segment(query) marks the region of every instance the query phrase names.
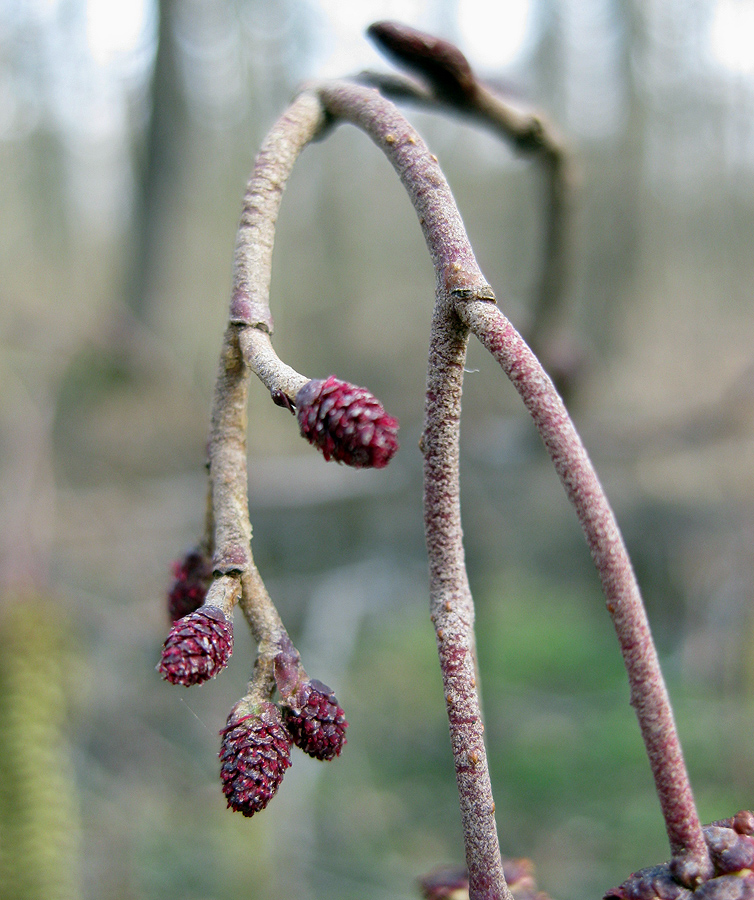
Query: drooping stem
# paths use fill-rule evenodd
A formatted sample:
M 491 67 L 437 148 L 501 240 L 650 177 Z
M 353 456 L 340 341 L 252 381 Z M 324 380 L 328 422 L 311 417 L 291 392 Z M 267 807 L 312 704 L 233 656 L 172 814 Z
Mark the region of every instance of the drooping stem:
M 309 90 L 298 95 L 267 136 L 256 157 L 253 172 L 244 195 L 242 213 L 236 240 L 233 292 L 230 317 L 232 323 L 256 327 L 271 334 L 273 328 L 269 299 L 272 258 L 276 223 L 282 197 L 290 173 L 303 148 L 324 129 L 328 120 L 317 96 Z
M 405 184 L 418 215 L 436 270 L 438 306 L 451 302 L 458 316 L 498 360 L 519 391 L 536 424 L 580 520 L 598 570 L 624 658 L 634 706 L 651 765 L 669 839 L 676 875 L 685 885 L 694 885 L 708 878 L 712 870 L 680 746 L 672 711 L 636 580 L 617 523 L 574 426 L 554 386 L 536 357 L 493 303 L 494 297 L 476 262 L 451 193 L 436 162 L 411 127 L 387 100 L 357 86 L 339 85 L 322 89 L 323 100 L 333 114 L 355 121 L 385 151 Z M 451 491 L 428 493 L 426 520 L 430 529 L 434 521 L 453 520 L 456 499 Z M 432 382 L 428 386 L 426 435 L 436 434 L 430 417 L 442 408 Z M 436 543 L 428 530 L 429 554 L 438 553 L 436 565 L 444 567 L 443 542 Z M 457 456 L 450 454 L 443 459 L 451 469 L 457 468 Z M 435 465 L 430 472 L 424 471 L 427 479 L 440 477 Z M 433 348 L 439 326 L 436 314 Z M 431 449 L 426 438 L 425 454 Z
M 475 673 L 474 646 L 474 609 L 466 572 L 462 540 L 458 476 L 461 389 L 468 332 L 453 308 L 459 294 L 495 298 L 479 270 L 451 193 L 437 162 L 414 130 L 393 105 L 374 90 L 341 82 L 319 88 L 324 104 L 333 115 L 355 122 L 382 148 L 398 172 L 416 208 L 434 262 L 437 291 L 429 358 L 424 433 L 425 532 L 430 566 L 430 600 L 443 679 L 458 789 L 471 900 L 511 900 L 503 872 Z
M 254 683 L 261 693 L 273 689 L 272 659 L 277 649 L 287 638 L 285 628 L 255 566 L 251 549 L 246 442 L 248 389 L 252 370 L 271 388 L 292 395 L 307 379 L 283 364 L 273 351 L 269 336 L 274 327 L 268 301 L 276 219 L 287 179 L 302 148 L 324 127 L 326 117 L 317 97 L 305 92 L 296 99 L 269 134 L 257 156 L 253 173 L 246 190 L 236 243 L 233 292 L 215 391 L 208 453 L 212 504 L 208 520 L 214 524 L 214 569 L 216 578 L 209 595 L 222 594 L 230 611 L 237 598 L 260 650 Z M 237 589 L 228 588 L 228 580 L 237 582 Z
M 549 377 L 519 334 L 496 306 L 473 301 L 457 304 L 459 316 L 495 358 L 518 391 L 532 417 L 581 524 L 596 567 L 621 648 L 631 690 L 631 702 L 638 718 L 667 829 L 676 877 L 690 887 L 711 876 L 712 867 L 696 809 L 667 691 L 636 579 L 615 517 L 576 429 Z

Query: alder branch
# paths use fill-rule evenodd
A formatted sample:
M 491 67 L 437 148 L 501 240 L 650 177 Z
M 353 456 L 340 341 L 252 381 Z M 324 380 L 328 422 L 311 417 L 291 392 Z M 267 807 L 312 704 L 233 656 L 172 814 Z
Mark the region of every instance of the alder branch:
M 236 244 L 233 291 L 214 398 L 211 429 L 208 447 L 210 489 L 212 506 L 207 519 L 214 524 L 213 567 L 216 579 L 207 596 L 212 596 L 218 580 L 236 579 L 238 588 L 228 596 L 238 600 L 260 650 L 250 690 L 258 698 L 268 698 L 274 689 L 273 662 L 275 654 L 290 643 L 284 626 L 256 568 L 251 549 L 252 530 L 249 516 L 246 438 L 249 377 L 253 370 L 268 385 L 275 400 L 293 395 L 308 380 L 280 362 L 270 343 L 273 322 L 269 307 L 269 292 L 275 225 L 284 188 L 294 162 L 303 147 L 323 129 L 327 120 L 321 105 L 313 95 L 304 93 L 289 107 L 260 149 L 245 196 Z
M 341 84 L 320 90 L 329 112 L 356 122 L 386 152 L 407 189 L 416 210 L 435 265 L 439 307 L 450 309 L 482 341 L 517 387 L 538 428 L 583 527 L 600 577 L 621 647 L 631 689 L 631 697 L 645 743 L 667 829 L 676 876 L 688 887 L 706 880 L 713 871 L 693 797 L 667 692 L 635 576 L 614 516 L 591 463 L 553 383 L 521 337 L 492 302 L 495 298 L 476 262 L 453 198 L 435 159 L 391 103 L 362 88 Z M 464 596 L 462 588 L 452 578 L 459 559 L 447 548 L 461 544 L 457 489 L 457 414 L 442 411 L 451 401 L 438 400 L 439 384 L 432 372 L 447 365 L 457 371 L 459 391 L 463 367 L 457 352 L 455 356 L 440 346 L 442 332 L 437 324 L 433 332 L 424 442 L 425 464 L 425 518 L 431 571 L 436 581 L 432 607 L 449 583 L 454 597 Z M 453 473 L 444 489 L 434 491 L 429 484 L 443 475 L 434 460 L 435 438 L 446 434 L 449 422 L 454 436 L 440 438 L 448 444 L 442 458 Z M 444 619 L 434 623 L 444 631 L 438 647 L 446 635 Z M 456 756 L 457 773 L 466 761 Z M 474 898 L 474 877 L 469 873 Z
M 551 380 L 494 303 L 494 295 L 479 269 L 451 193 L 436 161 L 416 132 L 392 104 L 373 89 L 338 81 L 304 91 L 279 121 L 260 152 L 246 195 L 237 246 L 233 297 L 213 415 L 210 462 L 215 532 L 215 569 L 221 578 L 241 579 L 241 602 L 260 646 L 265 684 L 273 677 L 265 646 L 281 646 L 287 636 L 252 562 L 246 491 L 245 408 L 250 371 L 258 373 L 278 403 L 292 409 L 298 389 L 307 380 L 277 358 L 269 338 L 272 328 L 269 300 L 270 267 L 275 223 L 284 186 L 299 152 L 333 120 L 349 120 L 365 131 L 388 156 L 412 199 L 435 267 L 437 293 L 430 351 L 425 427 L 422 444 L 425 462 L 425 524 L 430 566 L 431 604 L 444 683 L 460 801 L 472 900 L 511 897 L 502 870 L 473 664 L 473 607 L 464 563 L 458 490 L 458 446 L 463 365 L 469 330 L 473 330 L 515 383 L 537 425 L 584 527 L 624 654 L 632 698 L 650 758 L 670 840 L 677 876 L 689 886 L 705 879 L 711 869 L 667 697 L 636 582 L 617 525 L 588 458 Z

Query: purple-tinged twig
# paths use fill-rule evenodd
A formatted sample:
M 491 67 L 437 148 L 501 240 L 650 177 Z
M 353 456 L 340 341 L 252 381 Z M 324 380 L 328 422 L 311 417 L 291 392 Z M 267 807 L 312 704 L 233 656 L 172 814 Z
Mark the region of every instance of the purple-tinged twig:
M 417 211 L 436 270 L 437 300 L 430 355 L 423 451 L 425 455 L 425 522 L 432 580 L 432 604 L 447 689 L 456 677 L 473 679 L 473 667 L 465 662 L 471 646 L 465 632 L 471 628 L 462 552 L 457 478 L 459 415 L 465 329 L 471 329 L 496 358 L 519 391 L 538 428 L 583 527 L 598 570 L 624 658 L 631 689 L 631 696 L 645 743 L 667 829 L 677 877 L 687 886 L 706 880 L 712 870 L 694 801 L 669 701 L 638 586 L 614 516 L 587 455 L 557 391 L 534 354 L 494 304 L 494 296 L 477 265 L 451 193 L 435 160 L 410 126 L 388 101 L 358 87 L 340 85 L 320 90 L 329 112 L 354 121 L 385 151 L 398 172 Z M 463 807 L 468 761 L 454 739 L 453 743 Z M 473 898 L 481 886 L 470 869 Z M 443 658 L 443 648 L 453 635 L 451 653 Z M 454 731 L 452 695 L 449 700 L 452 736 Z M 466 832 L 467 846 L 473 835 Z M 477 752 L 472 736 L 470 748 Z
M 500 364 L 519 393 L 531 415 L 581 523 L 597 569 L 622 652 L 631 690 L 631 703 L 637 715 L 663 813 L 671 849 L 674 875 L 687 887 L 703 882 L 712 872 L 708 851 L 701 829 L 664 680 L 636 579 L 615 517 L 583 445 L 557 391 L 530 349 L 498 308 L 475 301 L 458 305 L 458 314 Z

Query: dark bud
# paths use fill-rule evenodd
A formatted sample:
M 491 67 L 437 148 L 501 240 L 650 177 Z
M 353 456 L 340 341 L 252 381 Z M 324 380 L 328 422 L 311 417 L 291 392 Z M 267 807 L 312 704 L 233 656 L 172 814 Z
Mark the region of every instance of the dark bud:
M 385 53 L 400 65 L 420 76 L 428 83 L 439 98 L 454 105 L 465 105 L 476 91 L 476 80 L 470 65 L 462 52 L 449 42 L 397 22 L 383 21 L 372 24 L 366 32 Z
M 193 548 L 184 557 L 173 564 L 173 570 L 174 580 L 168 593 L 168 611 L 171 623 L 193 612 L 202 606 L 212 579 L 212 561 L 200 548 Z
M 381 403 L 365 388 L 359 387 L 330 376 L 325 380 L 310 380 L 296 395 L 297 416 L 301 433 L 309 442 L 320 449 L 327 461 L 331 459 L 358 468 L 365 467 L 382 468 L 388 464 L 398 448 L 397 434 L 398 421 L 386 413 Z

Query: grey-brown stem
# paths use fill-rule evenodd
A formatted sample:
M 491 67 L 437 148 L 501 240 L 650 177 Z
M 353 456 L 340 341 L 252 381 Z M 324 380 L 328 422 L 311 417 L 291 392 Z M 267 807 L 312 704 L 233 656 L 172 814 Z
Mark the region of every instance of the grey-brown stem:
M 329 121 L 321 102 L 313 91 L 302 91 L 270 131 L 256 157 L 253 171 L 245 192 L 235 251 L 234 278 L 230 315 L 230 323 L 242 326 L 239 341 L 245 362 L 274 395 L 279 392 L 291 401 L 308 379 L 282 362 L 274 351 L 270 338 L 273 330 L 273 320 L 269 303 L 272 260 L 276 223 L 282 198 L 289 176 L 298 157 L 307 144 L 320 135 Z
M 273 326 L 269 303 L 272 256 L 277 218 L 286 183 L 295 162 L 304 147 L 321 132 L 328 121 L 320 102 L 313 92 L 303 91 L 293 102 L 270 131 L 257 155 L 253 172 L 244 196 L 242 212 L 236 242 L 233 289 L 230 317 L 231 323 L 257 327 L 271 334 Z
M 240 578 L 240 573 L 249 565 L 251 530 L 248 513 L 246 467 L 246 441 L 249 370 L 241 355 L 238 338 L 239 326 L 229 324 L 225 334 L 216 384 L 208 449 L 210 482 L 214 523 L 214 547 L 213 568 L 220 576 L 234 573 Z
M 480 83 L 475 91 L 472 112 L 497 132 L 524 151 L 532 154 L 540 160 L 547 186 L 547 199 L 545 210 L 544 247 L 543 264 L 530 326 L 533 337 L 539 340 L 552 326 L 557 307 L 562 298 L 568 275 L 569 259 L 568 235 L 572 224 L 571 204 L 574 187 L 573 163 L 563 140 L 549 121 L 542 114 L 528 110 L 518 110 L 504 99 Z
M 241 606 L 257 641 L 273 641 L 284 629 L 278 615 L 263 586 L 254 565 L 251 549 L 251 526 L 249 516 L 246 436 L 247 426 L 247 405 L 250 370 L 243 357 L 239 341 L 246 329 L 242 326 L 229 325 L 226 331 L 216 386 L 208 453 L 214 527 L 214 549 L 213 566 L 216 578 L 208 594 L 208 599 L 213 596 L 218 584 L 233 579 L 238 583 Z M 222 592 L 223 596 L 230 596 L 227 585 Z
M 274 326 L 268 303 L 275 227 L 284 188 L 294 163 L 303 148 L 324 128 L 328 118 L 315 94 L 304 92 L 294 101 L 269 134 L 257 156 L 252 176 L 246 189 L 236 243 L 233 287 L 228 326 L 225 336 L 216 385 L 208 450 L 209 458 L 211 507 L 206 520 L 214 526 L 213 565 L 216 576 L 207 598 L 230 614 L 237 600 L 249 624 L 259 651 L 247 699 L 268 699 L 274 689 L 274 657 L 282 645 L 290 644 L 285 628 L 255 566 L 251 549 L 246 442 L 248 390 L 251 371 L 255 372 L 273 393 L 279 392 L 292 399 L 307 380 L 278 359 L 269 340 Z

